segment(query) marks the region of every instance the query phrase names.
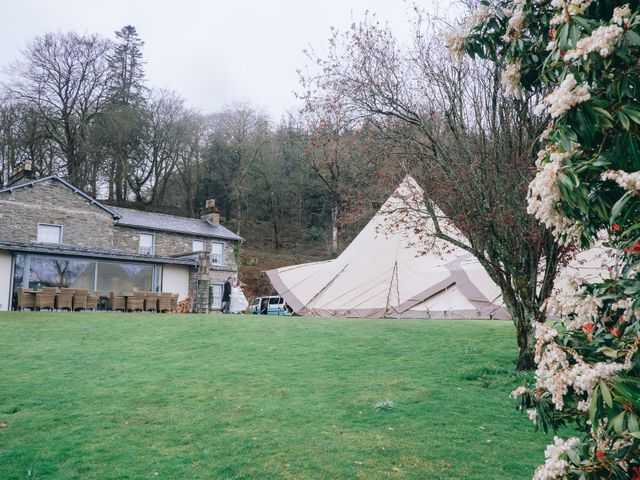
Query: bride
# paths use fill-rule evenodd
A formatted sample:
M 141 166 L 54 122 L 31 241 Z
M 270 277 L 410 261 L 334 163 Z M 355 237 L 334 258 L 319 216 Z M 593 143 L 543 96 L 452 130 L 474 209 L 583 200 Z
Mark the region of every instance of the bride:
M 240 281 L 237 284 L 233 286 L 230 297 L 230 304 L 229 311 L 234 314 L 241 313 L 248 307 L 248 302 L 240 286 Z

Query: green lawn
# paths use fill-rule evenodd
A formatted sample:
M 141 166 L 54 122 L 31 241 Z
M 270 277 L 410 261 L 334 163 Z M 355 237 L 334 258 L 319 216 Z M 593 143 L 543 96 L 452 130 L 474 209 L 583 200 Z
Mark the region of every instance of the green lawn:
M 512 373 L 516 353 L 514 330 L 509 322 L 468 321 L 344 320 L 245 316 L 0 313 L 0 422 L 8 425 L 0 431 L 0 479 L 254 479 L 528 479 L 542 459 L 548 437 L 534 431 L 526 416 L 516 412 L 508 394 L 519 381 Z M 374 402 L 390 399 L 398 405 L 394 410 L 376 412 Z

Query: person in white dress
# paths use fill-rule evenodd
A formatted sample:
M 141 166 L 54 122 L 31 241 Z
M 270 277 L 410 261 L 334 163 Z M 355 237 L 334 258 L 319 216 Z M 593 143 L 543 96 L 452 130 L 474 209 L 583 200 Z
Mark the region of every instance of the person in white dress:
M 247 300 L 242 290 L 239 281 L 232 289 L 230 299 L 230 304 L 229 311 L 236 314 L 244 312 L 249 305 Z

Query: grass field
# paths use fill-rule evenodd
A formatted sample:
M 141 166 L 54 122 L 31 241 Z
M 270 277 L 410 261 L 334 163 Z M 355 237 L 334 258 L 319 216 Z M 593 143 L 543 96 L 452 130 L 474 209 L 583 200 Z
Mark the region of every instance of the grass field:
M 534 431 L 526 416 L 517 413 L 507 393 L 520 381 L 512 372 L 516 354 L 513 326 L 508 322 L 468 321 L 342 320 L 240 316 L 0 313 L 0 422 L 8 425 L 0 431 L 0 479 L 364 479 L 527 479 L 542 460 L 548 437 Z M 377 412 L 372 405 L 382 400 L 394 400 L 396 409 Z

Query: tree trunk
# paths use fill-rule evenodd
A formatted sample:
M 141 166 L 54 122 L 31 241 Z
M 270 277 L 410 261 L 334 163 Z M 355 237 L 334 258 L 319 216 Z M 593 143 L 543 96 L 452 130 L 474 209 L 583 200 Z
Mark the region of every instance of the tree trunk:
M 331 212 L 331 231 L 332 235 L 331 252 L 332 257 L 337 257 L 338 251 L 338 222 L 339 204 L 339 200 L 338 196 L 333 192 L 331 198 L 332 199 Z
M 534 356 L 535 340 L 533 336 L 533 324 L 541 320 L 540 307 L 529 300 L 530 296 L 530 291 L 527 287 L 526 291 L 518 291 L 513 287 L 509 286 L 506 288 L 502 288 L 504 302 L 512 317 L 513 322 L 516 329 L 517 342 L 519 350 L 518 360 L 516 366 L 517 371 L 533 370 L 535 367 Z

